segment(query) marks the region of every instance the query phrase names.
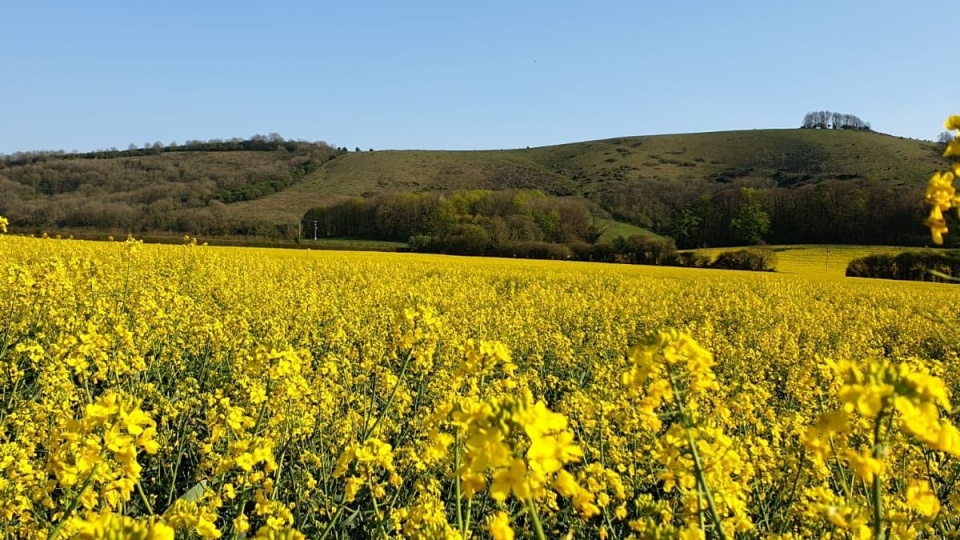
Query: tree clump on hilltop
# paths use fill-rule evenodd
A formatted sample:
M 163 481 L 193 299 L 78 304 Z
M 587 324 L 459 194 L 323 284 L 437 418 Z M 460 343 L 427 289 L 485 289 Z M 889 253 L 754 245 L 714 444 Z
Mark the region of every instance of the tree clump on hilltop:
M 861 131 L 870 131 L 871 127 L 869 122 L 865 122 L 854 115 L 828 111 L 815 111 L 806 113 L 800 128 L 821 129 L 839 129 Z

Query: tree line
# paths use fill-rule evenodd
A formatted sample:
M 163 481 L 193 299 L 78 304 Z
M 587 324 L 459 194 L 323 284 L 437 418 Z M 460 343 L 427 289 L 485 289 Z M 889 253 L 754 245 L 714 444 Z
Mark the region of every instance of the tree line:
M 416 237 L 429 237 L 432 242 L 454 241 L 458 238 L 481 238 L 483 243 L 505 244 L 531 241 L 557 243 L 594 241 L 603 233 L 597 217 L 603 212 L 597 206 L 582 198 L 548 196 L 538 190 L 472 190 L 455 192 L 397 193 L 378 194 L 368 197 L 345 198 L 307 212 L 303 218 L 315 225 L 315 229 L 307 231 L 308 235 L 314 231 L 319 237 L 351 236 L 403 241 Z
M 673 239 L 639 235 L 601 240 L 609 223 L 605 212 L 593 203 L 582 198 L 549 196 L 538 190 L 515 189 L 511 190 L 473 190 L 453 192 L 395 193 L 346 198 L 308 211 L 304 216 L 304 236 L 321 238 L 344 236 L 407 241 L 412 251 L 449 254 L 605 262 L 632 264 L 772 270 L 775 263 L 772 253 L 744 250 L 722 254 L 713 261 L 697 254 L 679 252 Z
M 845 274 L 849 277 L 857 277 L 954 283 L 960 283 L 960 253 L 956 249 L 951 251 L 926 253 L 906 251 L 896 254 L 877 254 L 855 259 L 849 263 Z
M 281 150 L 291 153 L 295 153 L 321 149 L 332 152 L 338 155 L 348 152 L 346 148 L 333 148 L 324 141 L 311 142 L 300 140 L 288 140 L 276 133 L 265 135 L 257 134 L 245 139 L 240 138 L 199 140 L 189 140 L 180 145 L 175 141 L 167 144 L 157 141 L 152 143 L 148 142 L 139 147 L 132 143 L 124 150 L 120 150 L 115 147 L 87 152 L 67 152 L 63 150 L 47 151 L 20 151 L 9 154 L 0 154 L 0 164 L 15 166 L 33 163 L 41 163 L 51 160 L 74 159 L 108 159 L 153 156 L 173 152 L 228 152 L 249 151 L 264 152 Z
M 815 111 L 806 113 L 801 124 L 801 128 L 820 129 L 839 129 L 861 131 L 871 131 L 870 123 L 862 120 L 855 115 L 829 111 Z
M 917 187 L 907 188 L 880 183 L 855 180 L 834 180 L 794 187 L 741 187 L 702 195 L 693 202 L 675 209 L 668 232 L 681 248 L 712 247 L 765 243 L 772 244 L 858 244 L 881 245 L 927 245 L 928 233 L 922 226 L 924 211 L 921 188 Z
M 227 210 L 227 203 L 259 198 L 284 189 L 300 181 L 318 167 L 338 155 L 338 151 L 324 144 L 285 140 L 275 135 L 230 140 L 190 141 L 183 145 L 164 147 L 155 153 L 152 148 L 121 151 L 116 157 L 112 151 L 65 155 L 37 152 L 13 154 L 0 161 L 0 214 L 8 217 L 15 228 L 37 232 L 49 229 L 88 229 L 142 233 L 167 231 L 218 236 L 231 235 L 296 238 L 297 223 L 274 223 L 256 216 L 237 216 Z M 221 158 L 209 159 L 209 152 L 222 152 Z

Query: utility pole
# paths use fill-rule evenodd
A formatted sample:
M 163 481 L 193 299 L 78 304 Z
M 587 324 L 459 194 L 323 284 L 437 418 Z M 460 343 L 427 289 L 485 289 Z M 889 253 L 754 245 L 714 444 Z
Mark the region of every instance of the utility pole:
M 318 225 L 318 221 L 314 221 L 314 240 L 317 240 L 317 233 Z

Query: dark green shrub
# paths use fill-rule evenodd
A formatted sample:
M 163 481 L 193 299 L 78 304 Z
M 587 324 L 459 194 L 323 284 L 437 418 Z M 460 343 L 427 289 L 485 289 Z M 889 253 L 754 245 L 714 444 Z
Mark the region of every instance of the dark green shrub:
M 771 250 L 761 249 L 742 249 L 734 251 L 723 252 L 718 255 L 710 265 L 711 268 L 743 270 L 756 271 L 774 271 L 777 261 L 775 253 Z
M 410 251 L 417 252 L 429 252 L 432 239 L 432 237 L 427 235 L 416 235 L 410 237 L 408 241 Z
M 943 282 L 952 280 L 934 274 L 934 272 L 948 276 L 960 276 L 960 252 L 953 251 L 947 252 L 925 252 L 907 251 L 895 255 L 887 254 L 872 255 L 852 260 L 848 265 L 845 275 L 849 277 L 859 277 L 888 279 Z
M 459 224 L 453 228 L 451 235 L 442 239 L 435 238 L 431 240 L 431 251 L 442 253 L 461 255 L 481 255 L 487 252 L 491 245 L 490 237 L 485 229 L 478 225 L 470 224 Z
M 681 253 L 676 253 L 675 256 L 673 265 L 678 266 L 696 268 L 702 268 L 710 266 L 710 258 L 701 254 L 694 252 L 683 252 Z
M 531 241 L 505 245 L 498 248 L 498 252 L 501 256 L 510 257 L 533 259 L 568 260 L 574 258 L 574 253 L 568 245 L 544 242 L 535 242 Z
M 575 242 L 566 244 L 573 254 L 573 259 L 580 261 L 591 261 L 594 253 L 594 246 L 585 242 Z

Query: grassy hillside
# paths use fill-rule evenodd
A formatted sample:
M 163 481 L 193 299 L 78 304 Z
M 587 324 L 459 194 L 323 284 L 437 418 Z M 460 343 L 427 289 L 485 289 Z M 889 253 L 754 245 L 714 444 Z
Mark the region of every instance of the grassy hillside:
M 652 237 L 659 240 L 664 238 L 647 229 L 626 223 L 620 222 L 613 220 L 599 220 L 599 225 L 602 233 L 598 240 L 601 241 L 612 241 L 618 237 L 622 237 L 626 238 L 636 235 Z
M 290 150 L 278 147 L 270 151 L 176 151 L 143 156 L 105 155 L 90 159 L 51 155 L 39 160 L 0 161 L 0 214 L 9 215 L 15 229 L 42 228 L 49 230 L 86 227 L 147 231 L 160 230 L 218 234 L 295 234 L 297 222 L 306 211 L 341 197 L 387 192 L 481 189 L 536 188 L 552 195 L 585 197 L 595 202 L 613 220 L 669 235 L 676 211 L 692 206 L 700 196 L 737 191 L 741 186 L 798 190 L 830 180 L 885 190 L 875 196 L 886 200 L 899 193 L 912 202 L 932 171 L 945 166 L 932 143 L 868 132 L 795 129 L 723 132 L 619 138 L 526 149 L 495 151 L 405 151 L 343 152 L 319 145 L 301 144 Z M 111 216 L 109 225 L 96 221 L 102 215 Z M 726 211 L 735 212 L 740 201 L 732 201 Z M 731 215 L 715 217 L 725 224 Z
M 674 198 L 689 191 L 700 191 L 735 182 L 785 186 L 808 184 L 830 179 L 879 181 L 894 186 L 921 185 L 943 162 L 932 143 L 867 132 L 795 129 L 791 130 L 760 130 L 619 138 L 538 148 L 498 151 L 453 152 L 449 151 L 385 151 L 349 153 L 329 162 L 299 184 L 280 193 L 238 205 L 237 209 L 293 219 L 335 195 L 356 195 L 384 191 L 526 187 L 538 187 L 551 194 L 567 195 L 582 194 L 611 207 L 620 201 L 633 201 L 641 207 L 649 205 L 644 194 L 679 189 Z

